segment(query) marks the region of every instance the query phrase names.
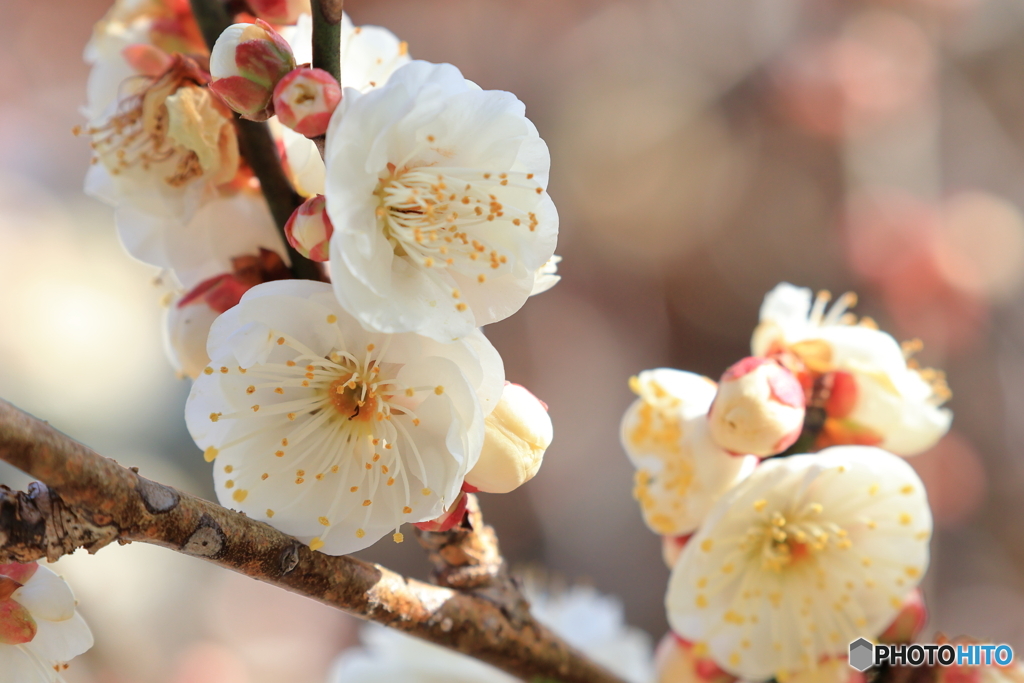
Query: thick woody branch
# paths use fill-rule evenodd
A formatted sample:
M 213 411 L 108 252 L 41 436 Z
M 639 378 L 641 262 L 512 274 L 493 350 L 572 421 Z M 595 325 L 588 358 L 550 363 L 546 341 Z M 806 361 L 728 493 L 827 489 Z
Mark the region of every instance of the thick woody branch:
M 585 659 L 539 623 L 524 609 L 509 609 L 483 591 L 462 592 L 405 578 L 385 568 L 346 556 L 334 557 L 310 550 L 307 546 L 261 522 L 142 477 L 78 443 L 0 399 L 0 458 L 42 481 L 24 494 L 0 487 L 0 562 L 55 558 L 81 547 L 93 552 L 110 543 L 148 542 L 199 558 L 477 658 L 525 680 L 560 681 L 564 683 L 619 683 L 623 682 Z

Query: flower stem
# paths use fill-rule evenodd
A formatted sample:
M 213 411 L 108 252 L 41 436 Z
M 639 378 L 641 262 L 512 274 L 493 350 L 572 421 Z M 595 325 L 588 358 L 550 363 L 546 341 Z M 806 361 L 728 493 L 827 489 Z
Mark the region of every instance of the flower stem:
M 312 41 L 312 66 L 328 72 L 340 83 L 341 79 L 340 70 L 340 43 L 342 8 L 343 4 L 342 0 L 313 0 L 312 5 L 313 32 Z
M 340 69 L 340 40 L 343 0 L 313 0 L 311 4 L 313 24 L 312 47 L 312 66 L 326 71 L 341 84 Z M 326 135 L 311 138 L 316 145 L 321 157 L 325 158 Z
M 261 188 L 285 245 L 291 264 L 291 269 L 295 277 L 300 279 L 323 280 L 323 272 L 316 263 L 305 258 L 288 244 L 284 231 L 285 225 L 293 212 L 303 201 L 301 196 L 295 191 L 285 173 L 274 141 L 266 124 L 238 118 L 236 122 L 240 151 L 260 182 Z M 218 37 L 230 25 L 231 19 L 222 0 L 190 0 L 192 11 L 207 44 L 211 50 Z

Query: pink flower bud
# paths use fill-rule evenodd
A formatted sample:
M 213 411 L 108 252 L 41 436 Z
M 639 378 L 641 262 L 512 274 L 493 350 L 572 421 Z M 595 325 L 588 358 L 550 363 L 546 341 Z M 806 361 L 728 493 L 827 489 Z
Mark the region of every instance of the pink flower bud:
M 295 61 L 289 44 L 267 23 L 259 19 L 253 24 L 242 23 L 229 26 L 217 39 L 210 57 L 211 87 L 234 111 L 251 120 L 265 120 L 274 114 L 272 100 L 274 88 L 283 77 L 295 68 Z
M 780 453 L 794 443 L 801 433 L 805 414 L 805 399 L 803 389 L 792 373 L 773 360 L 759 357 L 748 357 L 733 365 L 722 376 L 716 396 L 708 413 L 710 429 L 713 440 L 722 448 L 736 454 L 749 454 L 765 457 Z
M 329 260 L 329 244 L 333 231 L 333 226 L 326 210 L 325 197 L 321 194 L 306 200 L 306 201 L 294 211 L 285 226 L 285 233 L 289 244 L 305 257 L 318 262 L 323 262 Z
M 479 490 L 491 493 L 508 493 L 533 478 L 539 469 L 545 452 L 553 437 L 553 429 L 546 405 L 522 386 L 507 382 L 496 408 L 485 419 L 485 434 L 483 447 L 478 462 L 466 476 L 466 482 Z
M 927 610 L 920 590 L 916 589 L 904 599 L 900 612 L 889 626 L 879 637 L 879 643 L 913 643 L 922 630 L 927 620 Z
M 331 116 L 342 99 L 341 85 L 329 73 L 321 69 L 311 68 L 298 68 L 289 73 L 277 84 L 273 94 L 273 106 L 280 122 L 287 127 L 307 137 L 316 137 L 326 133 Z
M 274 24 L 295 24 L 301 14 L 311 14 L 310 0 L 248 0 L 248 5 L 259 18 Z
M 413 524 L 422 531 L 435 532 L 441 532 L 448 531 L 460 523 L 465 516 L 468 502 L 467 493 L 461 492 L 458 497 L 456 503 L 440 516 L 433 520 Z
M 662 557 L 668 569 L 673 569 L 686 544 L 692 536 L 691 534 L 680 536 L 662 536 Z
M 30 612 L 22 605 L 9 597 L 22 586 L 22 584 L 4 576 L 0 581 L 0 595 L 6 595 L 5 599 L 0 599 L 0 644 L 7 645 L 19 645 L 30 642 L 35 638 L 37 631 L 37 625 Z

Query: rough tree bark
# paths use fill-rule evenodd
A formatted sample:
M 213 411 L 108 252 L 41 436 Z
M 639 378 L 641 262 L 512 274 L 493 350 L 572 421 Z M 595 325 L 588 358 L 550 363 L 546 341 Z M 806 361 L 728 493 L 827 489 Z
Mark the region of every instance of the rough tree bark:
M 56 559 L 81 547 L 92 553 L 111 543 L 148 542 L 199 558 L 477 658 L 525 680 L 561 681 L 565 683 L 624 683 L 585 658 L 532 618 L 522 597 L 508 576 L 492 530 L 484 525 L 475 499 L 463 527 L 443 534 L 425 534 L 440 554 L 433 558 L 443 580 L 463 590 L 423 583 L 354 558 L 324 555 L 261 522 L 138 475 L 136 471 L 101 456 L 39 420 L 0 400 L 0 458 L 42 481 L 19 493 L 0 485 L 0 562 Z

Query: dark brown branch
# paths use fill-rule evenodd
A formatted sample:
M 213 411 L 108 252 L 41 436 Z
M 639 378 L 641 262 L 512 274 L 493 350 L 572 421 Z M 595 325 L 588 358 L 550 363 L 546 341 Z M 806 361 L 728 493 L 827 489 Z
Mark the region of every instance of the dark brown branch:
M 304 257 L 289 245 L 283 228 L 294 211 L 303 202 L 302 198 L 294 189 L 284 171 L 276 145 L 266 123 L 250 121 L 236 117 L 236 129 L 238 136 L 240 152 L 260 182 L 262 191 L 288 253 L 292 272 L 297 279 L 324 280 L 323 273 L 316 263 Z M 190 0 L 192 10 L 208 47 L 212 50 L 217 39 L 232 21 L 222 0 Z
M 107 459 L 0 399 L 0 458 L 45 483 L 33 485 L 27 494 L 0 487 L 0 563 L 59 557 L 81 546 L 92 552 L 112 542 L 148 542 L 199 558 L 480 659 L 518 677 L 576 683 L 623 683 L 619 679 L 588 661 L 535 620 L 525 609 L 509 609 L 483 591 L 462 592 L 405 578 L 385 568 L 346 556 L 334 557 L 310 550 L 307 546 L 261 522 L 145 478 Z M 493 565 L 486 551 L 480 558 Z

